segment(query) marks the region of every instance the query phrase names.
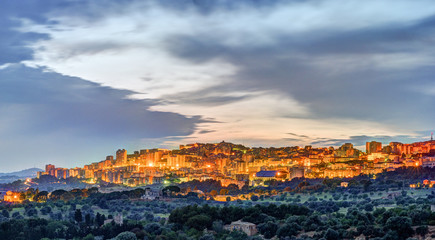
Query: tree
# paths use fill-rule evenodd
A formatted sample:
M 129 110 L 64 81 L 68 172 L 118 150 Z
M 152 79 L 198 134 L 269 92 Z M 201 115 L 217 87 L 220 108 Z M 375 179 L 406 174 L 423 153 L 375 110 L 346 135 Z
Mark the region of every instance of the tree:
M 97 226 L 101 226 L 103 225 L 105 220 L 106 220 L 106 217 L 103 213 L 103 215 L 99 213 L 97 213 L 95 220 L 95 224 L 96 222 Z
M 48 223 L 47 227 L 48 237 L 51 238 L 64 238 L 65 232 L 67 227 L 60 222 L 58 221 L 53 221 L 49 223 Z
M 118 240 L 137 240 L 137 238 L 135 234 L 129 231 L 125 231 L 127 232 L 123 232 L 118 235 L 117 235 L 115 239 Z
M 327 240 L 335 240 L 340 239 L 339 233 L 336 231 L 330 228 L 328 228 L 324 235 L 324 238 Z
M 31 207 L 26 210 L 26 215 L 30 217 L 35 216 L 39 215 L 38 214 L 37 208 L 36 210 L 34 207 Z
M 144 226 L 144 230 L 149 233 L 155 235 L 159 235 L 161 234 L 163 230 L 161 226 L 157 223 L 150 223 Z
M 19 219 L 23 217 L 21 215 L 20 212 L 15 212 L 12 214 L 12 218 Z
M 41 208 L 40 211 L 43 215 L 46 215 L 52 212 L 52 210 L 50 206 L 45 206 Z
M 203 236 L 198 239 L 200 240 L 215 240 L 214 236 L 211 234 L 207 234 L 203 235 Z
M 95 220 L 96 225 L 99 226 L 103 225 L 104 223 L 104 215 L 102 215 L 98 212 L 96 215 Z
M 62 200 L 66 202 L 66 201 L 70 201 L 74 199 L 75 198 L 73 194 L 69 192 L 67 192 L 65 193 L 60 196 L 60 200 Z
M 93 235 L 92 234 L 88 234 L 87 236 L 82 239 L 83 240 L 94 240 L 95 239 Z
M 268 221 L 270 222 L 259 224 L 258 226 L 259 232 L 264 235 L 264 237 L 268 238 L 272 238 L 276 233 L 278 229 L 278 224 L 275 223 L 271 221 Z
M 412 222 L 410 218 L 409 217 L 395 216 L 389 218 L 386 223 L 385 229 L 388 230 L 392 230 L 390 231 L 396 232 L 400 239 L 407 239 L 407 238 L 412 236 L 414 232 L 412 228 Z
M 364 206 L 364 210 L 367 211 L 373 211 L 374 208 L 372 203 L 368 203 Z
M 19 200 L 24 201 L 22 200 L 26 200 L 26 194 L 23 192 L 21 192 L 19 196 Z
M 230 240 L 244 240 L 248 239 L 248 237 L 246 233 L 242 231 L 231 231 L 229 235 L 230 236 L 225 239 Z
M 82 222 L 83 219 L 82 214 L 80 209 L 76 209 L 74 216 L 74 220 L 79 223 Z
M 186 225 L 190 227 L 190 228 L 194 228 L 198 230 L 202 230 L 206 228 L 210 228 L 212 224 L 212 219 L 208 216 L 204 214 L 199 214 L 201 215 L 196 215 L 192 217 L 187 220 Z
M 222 188 L 219 193 L 221 195 L 227 195 L 229 191 L 226 189 Z
M 420 226 L 416 228 L 416 233 L 421 236 L 424 237 L 428 232 L 428 226 L 424 225 L 422 226 Z
M 259 199 L 260 198 L 256 195 L 252 195 L 250 199 L 253 201 L 258 201 Z
M 210 195 L 214 197 L 217 195 L 217 191 L 216 190 L 212 190 L 211 192 L 210 190 Z
M 289 224 L 285 224 L 278 229 L 277 232 L 277 236 L 281 238 L 289 236 L 289 237 L 294 236 L 296 236 L 301 229 L 301 226 L 294 222 L 293 222 Z
M 224 226 L 222 221 L 220 220 L 216 220 L 218 221 L 214 221 L 212 224 L 212 228 L 216 233 L 220 233 L 224 230 L 223 226 Z
M 68 193 L 68 192 L 62 189 L 60 189 L 53 191 L 50 195 L 50 199 L 55 200 L 60 200 L 61 196 L 66 193 Z
M 86 225 L 90 226 L 92 223 L 91 215 L 88 213 L 85 215 L 85 221 Z
M 45 202 L 47 200 L 48 192 L 46 191 L 42 191 L 40 192 L 35 195 L 34 194 L 33 201 L 38 202 Z
M 5 218 L 9 218 L 10 216 L 9 211 L 5 209 L 2 210 L 2 214 Z

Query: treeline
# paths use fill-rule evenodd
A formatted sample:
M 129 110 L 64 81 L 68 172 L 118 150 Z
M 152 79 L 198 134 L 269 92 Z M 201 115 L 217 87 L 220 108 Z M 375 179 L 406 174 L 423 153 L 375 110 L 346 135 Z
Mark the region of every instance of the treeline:
M 257 205 L 244 208 L 233 206 L 222 207 L 198 206 L 194 205 L 175 209 L 169 216 L 169 222 L 174 224 L 174 228 L 186 232 L 194 230 L 200 232 L 205 229 L 217 232 L 222 231 L 222 226 L 238 220 L 249 222 L 256 224 L 259 233 L 267 239 L 275 237 L 282 239 L 324 239 L 328 240 L 353 239 L 362 235 L 367 238 L 376 240 L 387 239 L 406 239 L 410 237 L 418 236 L 425 237 L 429 231 L 428 225 L 435 225 L 435 215 L 430 209 L 430 205 L 410 205 L 406 207 L 398 207 L 389 209 L 381 208 L 375 209 L 371 206 L 363 205 L 363 208 L 350 207 L 346 213 L 340 213 L 338 207 L 331 207 L 332 211 L 318 211 L 320 205 L 328 206 L 331 202 L 318 202 L 302 206 L 293 204 L 287 205 Z
M 107 200 L 130 199 L 137 199 L 145 194 L 145 190 L 141 188 L 137 188 L 132 190 L 126 191 L 120 191 L 108 193 L 100 193 L 97 188 L 93 187 L 88 189 L 75 189 L 68 191 L 61 189 L 57 189 L 50 193 L 47 191 L 41 191 L 41 192 L 37 189 L 30 188 L 25 191 L 21 192 L 19 197 L 23 202 L 23 204 L 30 203 L 30 201 L 38 202 L 55 201 L 61 200 L 64 201 L 69 201 L 77 199 L 81 199 L 90 197 L 99 199 L 103 198 Z
M 104 239 L 108 239 L 116 237 L 119 234 L 126 231 L 130 231 L 136 229 L 139 231 L 143 230 L 144 226 L 140 224 L 131 223 L 127 222 L 121 225 L 115 224 L 106 224 L 100 227 L 92 223 L 82 222 L 64 221 L 48 220 L 40 218 L 32 218 L 30 219 L 14 219 L 0 223 L 0 240 L 39 240 L 44 238 L 53 239 L 81 239 L 87 236 L 90 240 L 95 238 L 89 236 L 104 236 Z M 141 235 L 145 236 L 145 232 Z
M 243 208 L 235 206 L 215 207 L 211 207 L 208 205 L 201 206 L 195 205 L 191 205 L 184 207 L 178 208 L 172 211 L 168 219 L 170 223 L 174 223 L 180 230 L 184 226 L 197 229 L 195 230 L 211 229 L 214 221 L 222 221 L 222 223 L 227 224 L 242 219 L 246 221 L 258 224 L 262 222 L 265 218 L 269 216 L 279 220 L 294 215 L 301 216 L 301 215 L 305 216 L 311 213 L 310 209 L 304 206 L 291 204 L 283 204 L 278 206 L 273 204 L 268 205 L 256 205 L 252 207 Z
M 421 181 L 426 179 L 430 180 L 434 180 L 435 178 L 435 168 L 425 167 L 420 167 L 405 167 L 399 168 L 394 171 L 387 171 L 380 174 L 376 175 L 376 181 L 386 181 L 391 180 L 398 181 L 402 181 L 406 180 L 411 181 Z
M 366 191 L 382 191 L 394 188 L 400 188 L 407 187 L 413 183 L 421 182 L 426 179 L 431 180 L 435 180 L 435 168 L 427 168 L 421 167 L 405 167 L 399 168 L 394 171 L 387 171 L 374 175 L 362 175 L 351 178 L 335 178 L 331 179 L 327 178 L 312 179 L 302 178 L 295 178 L 291 180 L 281 181 L 271 180 L 267 182 L 268 187 L 258 187 L 255 189 L 272 190 L 301 193 L 314 192 L 319 192 L 333 190 L 337 190 L 340 186 L 341 182 L 348 182 L 349 184 L 348 189 L 342 189 L 342 191 L 353 191 L 357 190 Z

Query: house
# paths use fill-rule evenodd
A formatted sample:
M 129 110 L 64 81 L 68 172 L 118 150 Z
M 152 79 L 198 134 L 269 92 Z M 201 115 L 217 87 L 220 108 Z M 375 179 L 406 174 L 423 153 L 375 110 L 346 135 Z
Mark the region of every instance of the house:
M 429 187 L 433 187 L 435 184 L 435 180 L 431 180 L 425 179 L 423 182 L 423 184 L 429 186 Z
M 108 219 L 104 221 L 104 225 L 105 224 L 113 222 L 116 224 L 121 225 L 123 224 L 123 218 L 122 214 L 119 214 L 113 217 L 115 218 L 112 219 Z
M 248 236 L 252 236 L 256 234 L 257 233 L 257 229 L 255 224 L 247 222 L 244 222 L 240 220 L 233 222 L 229 225 L 225 225 L 224 228 L 226 230 L 231 231 L 236 230 L 245 232 Z
M 382 199 L 393 199 L 402 195 L 401 192 L 393 192 L 391 193 L 387 193 L 389 194 L 385 197 L 382 197 Z
M 20 195 L 20 193 L 9 191 L 7 191 L 5 196 L 4 194 L 3 200 L 7 202 L 12 202 L 16 203 L 17 202 L 21 202 Z
M 160 193 L 152 190 L 150 189 L 152 188 L 146 188 L 145 190 L 145 194 L 142 196 L 141 197 L 142 200 L 152 200 L 159 199 L 160 194 L 158 194 Z
M 349 184 L 348 182 L 341 182 L 340 186 L 344 188 L 347 188 Z

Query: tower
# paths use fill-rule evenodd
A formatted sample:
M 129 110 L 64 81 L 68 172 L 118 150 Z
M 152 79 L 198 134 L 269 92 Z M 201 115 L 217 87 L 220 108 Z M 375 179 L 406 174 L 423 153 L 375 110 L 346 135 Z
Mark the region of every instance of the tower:
M 127 151 L 124 149 L 118 149 L 116 153 L 116 160 L 117 164 L 126 164 L 127 160 Z
M 373 141 L 369 142 L 366 142 L 366 153 L 368 154 L 380 152 L 382 151 L 382 143 L 380 142 Z

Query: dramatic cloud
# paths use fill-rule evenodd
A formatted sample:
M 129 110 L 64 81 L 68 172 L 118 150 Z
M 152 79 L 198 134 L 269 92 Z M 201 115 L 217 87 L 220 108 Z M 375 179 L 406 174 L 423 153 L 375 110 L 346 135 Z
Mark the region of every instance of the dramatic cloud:
M 176 56 L 198 63 L 218 58 L 225 59 L 238 67 L 234 82 L 231 87 L 240 91 L 266 89 L 277 91 L 293 97 L 300 102 L 306 104 L 316 118 L 339 117 L 395 122 L 399 124 L 408 123 L 413 116 L 425 114 L 429 117 L 417 121 L 428 127 L 432 124 L 430 119 L 435 117 L 435 113 L 426 111 L 428 104 L 435 104 L 435 98 L 414 90 L 415 86 L 433 86 L 433 80 L 431 76 L 435 75 L 435 68 L 429 67 L 434 60 L 435 26 L 432 17 L 408 26 L 391 30 L 387 27 L 376 29 L 367 29 L 341 33 L 338 29 L 336 33 L 330 30 L 323 34 L 318 32 L 299 35 L 276 36 L 276 43 L 261 47 L 228 46 L 221 42 L 225 41 L 217 36 L 205 38 L 194 36 L 172 36 L 170 40 L 179 44 L 169 44 L 169 48 Z
M 60 148 L 57 138 L 61 134 L 69 143 L 79 147 L 72 152 L 81 150 L 80 142 L 84 138 L 93 139 L 95 147 L 107 144 L 114 148 L 106 153 L 100 152 L 100 158 L 113 152 L 116 147 L 122 147 L 134 141 L 139 141 L 144 138 L 163 138 L 169 136 L 185 136 L 194 132 L 196 123 L 200 122 L 199 117 L 187 118 L 176 113 L 155 112 L 147 110 L 155 102 L 144 100 L 132 100 L 127 98 L 132 92 L 124 90 L 118 90 L 105 87 L 78 78 L 70 77 L 37 69 L 30 68 L 19 65 L 12 65 L 0 71 L 0 113 L 0 135 L 5 137 L 4 141 L 24 140 L 20 146 L 27 148 L 24 144 L 36 146 L 43 152 Z M 27 161 L 19 154 L 13 153 L 10 160 L 15 160 L 10 164 L 15 164 Z M 58 155 L 44 156 L 48 160 L 58 163 L 55 158 L 68 159 L 59 152 Z M 10 144 L 2 145 L 0 149 L 8 153 Z M 29 157 L 40 158 L 29 150 Z M 47 137 L 52 135 L 52 143 L 47 143 Z M 39 145 L 41 139 L 45 139 L 44 145 Z M 98 160 L 86 158 L 87 161 Z M 60 162 L 66 165 L 72 165 L 65 162 Z M 71 160 L 76 157 L 72 156 Z
M 435 6 L 431 0 L 415 1 L 403 0 L 365 1 L 311 0 L 277 1 L 255 0 L 236 1 L 226 0 L 139 1 L 131 0 L 95 2 L 91 1 L 36 1 L 28 0 L 23 3 L 8 1 L 0 11 L 0 21 L 5 26 L 0 32 L 0 50 L 8 54 L 0 55 L 0 72 L 9 79 L 27 77 L 24 90 L 8 90 L 8 94 L 0 98 L 4 102 L 14 99 L 1 109 L 18 120 L 36 115 L 43 120 L 25 123 L 8 118 L 0 119 L 11 135 L 44 132 L 65 132 L 68 125 L 72 132 L 83 132 L 90 138 L 114 138 L 135 143 L 134 148 L 140 145 L 173 146 L 186 142 L 227 140 L 253 145 L 338 145 L 348 140 L 360 143 L 371 138 L 389 140 L 413 141 L 425 135 L 418 132 L 433 128 L 435 97 L 435 48 Z M 44 81 L 54 88 L 45 88 L 43 96 L 32 92 Z M 7 63 L 23 63 L 22 71 L 5 68 Z M 17 104 L 19 94 L 24 101 L 30 99 L 40 105 Z M 64 87 L 66 92 L 56 90 Z

